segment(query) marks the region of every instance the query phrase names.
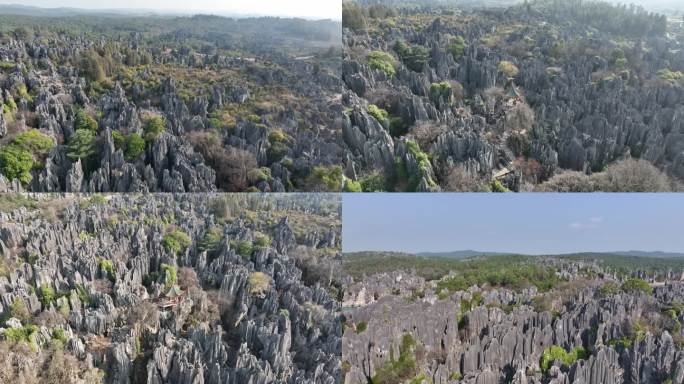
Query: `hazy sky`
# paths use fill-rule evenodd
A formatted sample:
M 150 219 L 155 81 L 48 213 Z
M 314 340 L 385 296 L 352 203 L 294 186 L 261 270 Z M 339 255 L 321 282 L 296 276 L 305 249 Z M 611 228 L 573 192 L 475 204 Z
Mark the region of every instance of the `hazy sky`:
M 165 11 L 198 12 L 252 14 L 325 19 L 323 18 L 341 20 L 341 0 L 209 0 L 99 0 L 95 1 L 90 0 L 0 0 L 0 4 L 17 4 L 52 8 L 59 7 L 67 7 L 97 9 L 139 9 Z
M 589 251 L 622 251 L 631 250 L 684 252 L 684 194 L 534 194 L 345 194 L 343 198 L 343 251 L 348 252 L 365 250 L 419 252 L 434 252 L 472 249 L 481 251 L 512 252 L 535 254 Z

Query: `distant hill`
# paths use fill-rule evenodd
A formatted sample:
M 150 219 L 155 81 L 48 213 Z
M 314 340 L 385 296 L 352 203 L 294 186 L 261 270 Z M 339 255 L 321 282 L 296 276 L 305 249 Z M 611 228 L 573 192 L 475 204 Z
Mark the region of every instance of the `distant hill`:
M 675 258 L 684 257 L 684 253 L 679 253 L 656 251 L 647 251 L 632 250 L 628 251 L 600 252 L 586 252 L 562 254 L 549 254 L 544 256 L 553 256 L 557 257 L 570 256 L 580 256 L 584 255 L 605 256 L 615 255 L 617 256 L 640 257 L 663 258 Z M 440 252 L 424 252 L 416 253 L 415 256 L 428 257 L 440 257 L 458 259 L 487 256 L 508 256 L 517 255 L 536 256 L 517 253 L 468 250 L 456 250 L 458 251 Z
M 225 12 L 214 12 L 192 11 L 144 9 L 93 9 L 62 7 L 48 8 L 15 4 L 0 4 L 0 15 L 11 15 L 41 17 L 70 17 L 86 15 L 91 15 L 115 17 L 138 17 L 161 16 L 188 16 L 200 14 L 207 14 L 224 17 L 241 19 L 246 18 L 268 17 L 267 13 L 261 14 L 244 14 Z M 324 18 L 319 18 L 301 17 L 305 20 L 319 20 Z M 281 17 L 285 19 L 292 19 L 297 17 L 285 16 Z M 339 18 L 333 21 L 340 21 Z
M 49 8 L 11 4 L 5 5 L 0 3 L 0 14 L 9 15 L 15 15 L 41 17 L 68 17 L 84 15 L 117 16 L 150 16 L 159 15 L 162 13 L 151 10 L 129 9 L 87 9 L 63 7 Z M 167 12 L 163 14 L 169 14 L 182 15 L 180 13 Z
M 644 257 L 667 258 L 675 258 L 684 257 L 684 253 L 675 253 L 658 251 L 654 251 L 650 252 L 642 251 L 631 250 L 631 251 L 610 252 L 610 254 L 625 256 Z
M 611 253 L 592 252 L 537 256 L 508 253 L 486 252 L 465 250 L 449 252 L 412 254 L 397 252 L 357 252 L 344 254 L 344 263 L 346 273 L 356 278 L 366 275 L 400 270 L 407 271 L 413 270 L 419 275 L 431 280 L 440 278 L 451 271 L 461 271 L 468 268 L 483 273 L 501 269 L 504 265 L 510 267 L 522 265 L 538 265 L 538 258 L 548 258 L 567 261 L 596 262 L 612 271 L 622 274 L 628 274 L 635 270 L 647 272 L 684 271 L 684 254 L 660 252 L 626 251 Z
M 471 250 L 458 250 L 460 251 L 440 252 L 422 252 L 415 255 L 425 257 L 437 257 L 457 259 L 463 259 L 467 258 L 487 256 L 502 255 L 516 255 L 516 253 L 496 252 L 479 251 Z

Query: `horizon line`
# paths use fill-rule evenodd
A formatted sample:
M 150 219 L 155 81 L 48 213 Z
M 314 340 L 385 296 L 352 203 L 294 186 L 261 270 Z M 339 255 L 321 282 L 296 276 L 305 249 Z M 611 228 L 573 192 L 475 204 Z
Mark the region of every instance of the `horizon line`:
M 341 253 L 355 253 L 374 252 L 378 253 L 383 252 L 398 253 L 402 253 L 417 256 L 421 254 L 431 254 L 468 252 L 472 252 L 493 255 L 502 254 L 511 255 L 534 256 L 557 256 L 577 254 L 595 253 L 598 254 L 616 254 L 636 252 L 648 253 L 657 254 L 655 253 L 672 254 L 680 254 L 684 256 L 684 251 L 672 251 L 654 250 L 650 251 L 644 250 L 623 250 L 601 251 L 594 250 L 574 251 L 548 252 L 544 252 L 540 253 L 532 252 L 500 251 L 484 251 L 469 249 L 464 249 L 445 251 L 419 251 L 389 250 L 386 249 L 382 250 L 352 250 L 348 251 L 343 249 Z
M 115 8 L 65 7 L 47 7 L 35 5 L 26 5 L 15 3 L 0 3 L 0 15 L 17 15 L 12 13 L 7 14 L 2 12 L 2 7 L 18 7 L 26 9 L 36 9 L 50 11 L 85 11 L 90 13 L 103 14 L 116 14 L 124 16 L 126 13 L 137 14 L 143 13 L 147 16 L 216 16 L 230 18 L 247 18 L 272 17 L 286 19 L 300 19 L 310 21 L 327 21 L 342 22 L 342 15 L 338 18 L 318 16 L 289 15 L 279 14 L 257 13 L 251 13 L 211 10 L 182 10 L 174 9 L 162 10 L 146 8 Z M 42 17 L 52 17 L 54 16 L 34 15 L 25 15 L 23 16 Z M 60 16 L 64 18 L 69 16 Z

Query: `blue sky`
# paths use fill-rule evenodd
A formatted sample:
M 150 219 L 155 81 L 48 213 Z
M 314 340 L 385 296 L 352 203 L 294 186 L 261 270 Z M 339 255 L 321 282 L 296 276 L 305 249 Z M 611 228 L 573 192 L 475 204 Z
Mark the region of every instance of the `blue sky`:
M 65 7 L 96 9 L 139 9 L 163 11 L 184 12 L 191 13 L 195 12 L 216 13 L 223 14 L 268 15 L 341 20 L 341 0 L 207 0 L 195 0 L 191 1 L 183 0 L 100 0 L 96 1 L 90 0 L 0 0 L 0 4 L 17 4 L 50 8 Z
M 365 250 L 419 252 L 436 252 L 472 249 L 481 251 L 512 252 L 535 254 L 564 253 L 586 251 L 623 251 L 630 250 L 684 252 L 684 194 L 343 194 L 343 251 L 348 252 Z

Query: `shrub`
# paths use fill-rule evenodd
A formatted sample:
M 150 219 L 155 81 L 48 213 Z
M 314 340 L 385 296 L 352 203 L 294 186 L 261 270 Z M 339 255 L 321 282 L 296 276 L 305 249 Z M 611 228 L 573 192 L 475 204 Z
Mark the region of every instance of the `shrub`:
M 31 179 L 31 169 L 41 165 L 40 157 L 46 155 L 55 145 L 53 139 L 34 128 L 16 135 L 7 146 L 0 148 L 0 172 L 10 179 L 17 179 L 26 185 Z
M 409 129 L 409 125 L 403 118 L 399 116 L 390 117 L 390 134 L 394 137 L 399 137 L 403 136 L 407 134 Z
M 430 186 L 436 186 L 436 182 L 427 176 L 431 165 L 428 155 L 426 153 L 422 152 L 419 146 L 415 141 L 407 140 L 406 143 L 408 151 L 411 154 L 417 159 L 419 171 L 407 176 L 408 178 L 409 191 L 416 191 L 422 177 L 428 177 L 427 182 Z
M 573 171 L 566 171 L 555 175 L 538 187 L 538 190 L 544 192 L 564 192 L 568 193 L 573 192 L 594 192 L 596 189 L 594 184 L 590 177 L 581 172 Z
M 393 384 L 403 382 L 408 379 L 415 376 L 417 367 L 414 354 L 415 342 L 409 333 L 403 335 L 401 344 L 399 348 L 399 358 L 395 360 L 394 353 L 390 352 L 390 360 L 386 362 L 376 371 L 376 375 L 372 379 L 373 384 Z
M 432 83 L 429 90 L 429 98 L 433 103 L 438 104 L 442 100 L 447 103 L 450 104 L 452 100 L 452 88 L 450 83 L 446 81 L 438 83 Z
M 239 242 L 232 241 L 231 244 L 231 248 L 235 249 L 236 252 L 244 258 L 246 258 L 252 255 L 253 249 L 253 245 L 251 242 L 247 241 L 237 241 Z
M 467 46 L 465 41 L 462 36 L 457 36 L 452 38 L 450 44 L 448 48 L 448 52 L 453 56 L 454 60 L 458 61 L 463 55 L 465 51 L 466 46 Z
M 263 167 L 261 168 L 256 168 L 252 169 L 247 172 L 247 180 L 252 184 L 256 184 L 262 182 L 268 182 L 272 177 L 270 168 Z
M 39 294 L 40 300 L 42 304 L 44 307 L 48 307 L 56 298 L 56 296 L 54 290 L 51 286 L 46 283 L 44 283 L 40 286 L 39 290 Z
M 80 64 L 80 71 L 81 75 L 87 78 L 92 82 L 101 82 L 105 80 L 105 72 L 102 63 L 102 58 L 95 51 L 91 50 L 86 54 L 83 57 Z
M 662 172 L 648 161 L 635 159 L 625 159 L 608 166 L 604 172 L 592 175 L 592 179 L 597 186 L 597 190 L 608 192 L 668 192 L 672 189 L 670 180 L 666 174 Z
M 176 266 L 171 265 L 162 263 L 160 267 L 164 272 L 164 283 L 165 289 L 169 289 L 175 285 L 177 281 L 177 270 Z
M 421 72 L 427 62 L 429 57 L 427 49 L 421 46 L 415 46 L 411 47 L 402 41 L 397 41 L 394 46 L 394 50 L 398 55 L 406 66 L 406 67 L 415 72 Z
M 667 81 L 673 82 L 681 79 L 684 78 L 684 74 L 680 71 L 672 72 L 669 68 L 665 68 L 657 71 L 657 76 L 661 79 Z
M 32 154 L 26 150 L 14 145 L 7 145 L 7 146 L 0 148 L 0 172 L 10 180 L 17 179 L 23 184 L 27 184 L 31 181 L 32 177 L 30 173 L 34 166 L 34 160 Z
M 256 233 L 253 245 L 257 247 L 258 248 L 264 248 L 269 247 L 272 243 L 272 239 L 267 235 L 260 233 Z
M 385 74 L 390 77 L 395 75 L 396 71 L 394 67 L 394 58 L 389 54 L 385 52 L 379 51 L 371 51 L 367 56 L 367 62 L 371 68 L 379 70 Z
M 149 142 L 156 140 L 161 133 L 165 130 L 166 122 L 164 118 L 160 116 L 155 116 L 148 119 L 144 127 L 144 139 Z
M 162 244 L 165 249 L 170 253 L 177 254 L 186 250 L 191 244 L 191 240 L 189 236 L 185 233 L 178 229 L 175 229 L 165 234 L 162 240 Z
M 635 278 L 630 278 L 622 284 L 621 288 L 624 292 L 631 293 L 644 293 L 649 295 L 652 294 L 652 287 L 645 281 L 641 279 Z
M 9 111 L 4 111 L 3 109 L 3 113 L 5 113 L 12 112 L 17 110 L 17 106 L 15 101 L 13 97 L 11 95 L 7 95 L 9 96 L 5 98 L 5 105 L 8 107 Z
M 220 229 L 216 228 L 212 228 L 204 234 L 203 239 L 199 243 L 197 248 L 201 251 L 206 251 L 212 253 L 217 250 L 221 240 L 221 234 Z
M 21 343 L 25 343 L 30 345 L 35 346 L 33 335 L 38 332 L 38 327 L 34 325 L 27 325 L 20 328 L 15 328 L 5 329 L 4 336 L 7 341 L 14 344 Z
M 384 176 L 379 172 L 375 172 L 363 177 L 359 180 L 363 192 L 381 192 L 385 191 L 386 187 L 386 181 Z
M 389 115 L 387 111 L 378 107 L 374 104 L 370 104 L 368 107 L 368 113 L 375 118 L 378 122 L 383 123 L 384 123 L 384 121 L 388 119 Z
M 126 141 L 127 139 L 125 135 L 123 135 L 120 131 L 114 130 L 116 131 L 112 131 L 112 139 L 113 137 L 114 145 L 115 149 L 120 149 L 125 151 L 126 147 Z
M 518 75 L 519 71 L 518 67 L 516 65 L 509 61 L 500 61 L 498 67 L 498 71 L 508 77 L 514 77 Z
M 367 322 L 363 321 L 356 324 L 356 333 L 359 334 L 367 330 L 368 326 Z
M 268 137 L 271 144 L 279 142 L 282 142 L 289 141 L 289 137 L 280 129 L 275 129 L 270 132 Z
M 343 191 L 346 192 L 362 192 L 363 190 L 361 183 L 357 181 L 349 180 L 351 179 L 346 179 L 344 183 Z
M 145 141 L 138 133 L 133 133 L 127 137 L 126 141 L 126 145 L 124 153 L 125 159 L 128 161 L 132 161 L 138 158 L 143 152 L 145 148 Z
M 47 154 L 55 145 L 55 144 L 52 138 L 36 129 L 29 129 L 29 130 L 18 134 L 12 141 L 13 144 L 19 146 L 19 147 L 29 151 L 34 154 Z
M 81 200 L 79 203 L 80 208 L 82 209 L 86 209 L 92 206 L 99 206 L 104 205 L 108 202 L 107 201 L 106 197 L 101 194 L 95 194 L 90 197 L 91 198 Z M 116 217 L 111 217 L 108 219 L 116 219 Z
M 59 328 L 53 329 L 52 336 L 53 339 L 58 341 L 64 345 L 66 344 L 68 340 L 66 334 L 64 330 Z
M 112 260 L 107 260 L 104 259 L 100 260 L 99 265 L 100 269 L 105 273 L 110 280 L 114 281 L 116 277 Z
M 447 172 L 444 189 L 451 192 L 490 192 L 491 189 L 486 180 L 469 171 L 462 165 L 456 165 L 448 170 Z
M 598 292 L 601 297 L 607 297 L 617 293 L 620 289 L 620 288 L 616 283 L 610 282 L 608 282 L 604 284 L 599 288 Z
M 249 292 L 253 295 L 263 295 L 270 287 L 270 280 L 269 276 L 261 272 L 254 272 L 248 277 L 249 288 Z
M 497 179 L 493 179 L 491 182 L 490 187 L 492 192 L 496 192 L 501 193 L 512 192 L 507 188 Z
M 10 316 L 18 319 L 24 323 L 28 322 L 31 318 L 31 314 L 23 299 L 17 297 L 12 303 L 10 307 Z
M 98 124 L 96 120 L 91 116 L 87 114 L 82 108 L 77 108 L 74 117 L 74 130 L 88 130 L 96 133 L 98 129 Z
M 333 192 L 342 190 L 343 185 L 342 166 L 336 166 L 327 167 L 323 166 L 316 166 L 307 179 L 307 183 L 312 191 L 329 191 Z
M 562 362 L 563 365 L 568 367 L 575 363 L 578 360 L 585 359 L 588 357 L 588 353 L 584 348 L 580 347 L 573 348 L 570 352 L 566 352 L 561 346 L 551 346 L 544 351 L 540 359 L 540 368 L 544 374 L 551 366 L 553 362 L 557 360 Z

